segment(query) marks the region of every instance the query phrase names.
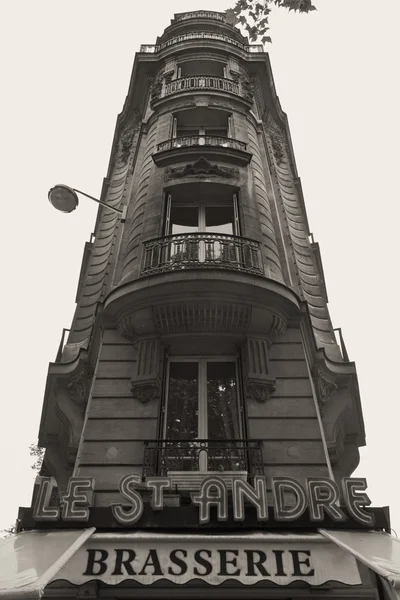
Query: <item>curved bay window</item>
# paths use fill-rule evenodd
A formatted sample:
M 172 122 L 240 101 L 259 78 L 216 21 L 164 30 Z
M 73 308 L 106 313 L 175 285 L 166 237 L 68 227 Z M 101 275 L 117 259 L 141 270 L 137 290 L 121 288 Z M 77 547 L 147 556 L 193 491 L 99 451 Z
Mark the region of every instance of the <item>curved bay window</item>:
M 162 460 L 165 471 L 206 471 L 219 472 L 247 470 L 246 458 L 240 445 L 242 434 L 242 425 L 240 417 L 237 378 L 237 367 L 234 359 L 226 356 L 216 358 L 186 358 L 169 360 L 166 381 L 166 392 L 163 429 L 164 447 Z

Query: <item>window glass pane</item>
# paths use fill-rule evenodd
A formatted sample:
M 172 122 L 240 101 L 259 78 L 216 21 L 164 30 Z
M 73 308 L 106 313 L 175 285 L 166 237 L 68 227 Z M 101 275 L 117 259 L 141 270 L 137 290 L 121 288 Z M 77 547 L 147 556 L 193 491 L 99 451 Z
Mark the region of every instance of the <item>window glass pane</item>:
M 168 398 L 166 429 L 166 438 L 170 440 L 177 440 L 184 439 L 191 440 L 198 437 L 198 363 L 194 362 L 170 362 Z
M 167 233 L 176 234 L 184 234 L 196 232 L 198 231 L 198 207 L 180 206 L 171 206 L 170 223 L 171 221 L 171 231 Z
M 234 362 L 208 362 L 207 367 L 207 395 L 208 417 L 208 459 L 207 470 L 212 471 L 231 471 L 246 470 L 246 461 L 242 447 L 234 441 L 241 437 L 240 433 L 237 394 L 236 371 Z
M 234 231 L 234 214 L 233 206 L 206 206 L 206 229 L 213 233 L 217 233 L 233 235 Z
M 234 362 L 207 362 L 207 395 L 208 417 L 208 438 L 218 440 L 230 440 L 240 438 L 239 429 L 239 423 L 237 401 L 236 371 Z

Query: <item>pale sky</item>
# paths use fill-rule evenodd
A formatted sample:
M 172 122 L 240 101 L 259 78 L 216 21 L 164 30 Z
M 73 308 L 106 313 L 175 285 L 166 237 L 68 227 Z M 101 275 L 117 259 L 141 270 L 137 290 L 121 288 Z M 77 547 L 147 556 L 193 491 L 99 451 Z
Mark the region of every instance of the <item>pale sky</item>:
M 2 172 L 2 248 L 3 292 L 1 298 L 3 388 L 0 419 L 3 492 L 0 497 L 0 530 L 14 523 L 19 506 L 30 506 L 34 474 L 28 445 L 36 444 L 48 364 L 55 359 L 63 327 L 70 327 L 84 243 L 91 238 L 98 206 L 83 197 L 78 209 L 69 216 L 56 212 L 47 201 L 48 188 L 63 182 L 98 197 L 106 173 L 117 114 L 121 111 L 127 91 L 134 55 L 141 43 L 154 43 L 175 13 L 199 9 L 226 10 L 231 0 L 154 0 L 146 3 L 135 0 L 16 0 L 3 2 L 0 30 L 1 82 L 0 145 Z M 319 10 L 305 16 L 274 9 L 271 21 L 272 45 L 268 44 L 278 95 L 288 117 L 311 230 L 320 244 L 333 324 L 342 328 L 350 359 L 356 362 L 367 437 L 356 474 L 367 478 L 373 506 L 391 506 L 392 526 L 400 536 L 400 480 L 398 476 L 399 386 L 397 381 L 400 332 L 396 295 L 399 289 L 399 192 L 398 188 L 400 123 L 399 44 L 400 1 L 394 0 L 314 0 Z

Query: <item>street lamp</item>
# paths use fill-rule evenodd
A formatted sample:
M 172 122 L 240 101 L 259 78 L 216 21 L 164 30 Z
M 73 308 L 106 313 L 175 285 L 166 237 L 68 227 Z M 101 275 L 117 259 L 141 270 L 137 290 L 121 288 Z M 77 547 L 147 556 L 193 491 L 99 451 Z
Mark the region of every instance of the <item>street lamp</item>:
M 78 193 L 83 195 L 112 211 L 120 215 L 121 221 L 124 222 L 126 217 L 127 206 L 124 206 L 123 210 L 118 209 L 107 204 L 81 191 L 63 184 L 58 184 L 48 191 L 48 198 L 53 207 L 62 212 L 69 213 L 76 209 L 79 203 Z

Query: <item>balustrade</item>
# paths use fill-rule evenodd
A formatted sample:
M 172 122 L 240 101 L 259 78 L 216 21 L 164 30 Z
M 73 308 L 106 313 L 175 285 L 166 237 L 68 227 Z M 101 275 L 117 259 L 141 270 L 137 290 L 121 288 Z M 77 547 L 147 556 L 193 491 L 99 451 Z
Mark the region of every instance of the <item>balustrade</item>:
M 145 53 L 157 53 L 169 47 L 182 42 L 201 39 L 210 40 L 221 41 L 237 47 L 246 52 L 252 53 L 257 52 L 264 52 L 263 45 L 245 45 L 238 41 L 226 35 L 214 32 L 189 32 L 172 38 L 158 45 L 141 45 L 140 52 Z
M 171 82 L 165 85 L 164 96 L 172 95 L 179 92 L 191 90 L 211 90 L 227 92 L 237 95 L 241 95 L 239 83 L 223 77 L 213 76 L 190 76 L 171 81 Z
M 188 234 L 171 235 L 144 242 L 144 252 L 141 276 L 170 271 L 195 268 L 213 268 L 230 269 L 258 274 L 263 274 L 259 242 L 250 239 L 232 235 L 208 233 L 192 233 Z
M 221 21 L 222 22 L 226 22 L 226 13 L 221 13 L 210 11 L 192 11 L 194 12 L 182 13 L 176 15 L 176 22 L 186 20 L 198 18 L 209 18 Z

